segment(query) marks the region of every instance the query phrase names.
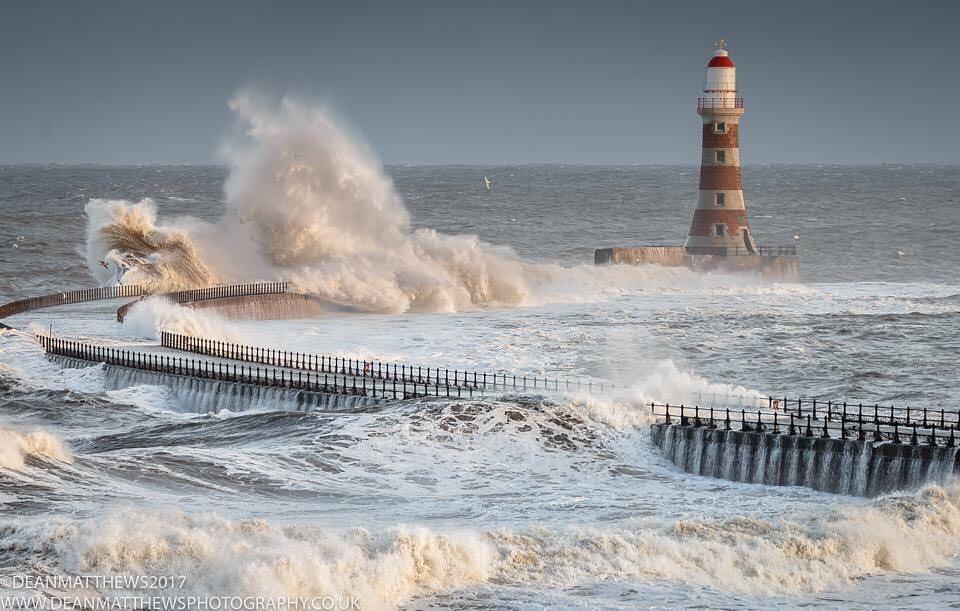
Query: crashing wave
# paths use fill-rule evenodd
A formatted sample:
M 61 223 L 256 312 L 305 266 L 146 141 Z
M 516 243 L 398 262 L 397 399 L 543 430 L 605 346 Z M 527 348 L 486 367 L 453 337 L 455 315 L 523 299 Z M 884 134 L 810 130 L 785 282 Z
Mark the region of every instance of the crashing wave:
M 37 431 L 26 433 L 8 428 L 0 427 L 0 468 L 9 469 L 19 471 L 25 468 L 27 458 L 32 457 L 47 460 L 54 460 L 66 463 L 72 463 L 72 456 L 57 437 L 50 433 L 43 431 Z
M 54 550 L 63 570 L 110 575 L 191 575 L 182 593 L 209 595 L 228 591 L 236 595 L 357 597 L 362 608 L 393 608 L 422 597 L 491 585 L 573 588 L 603 580 L 633 581 L 666 580 L 729 592 L 757 595 L 809 595 L 872 575 L 894 572 L 922 572 L 948 563 L 960 547 L 960 488 L 931 486 L 915 496 L 886 497 L 871 504 L 823 512 L 813 516 L 786 516 L 771 521 L 744 517 L 721 521 L 684 520 L 660 524 L 626 522 L 605 527 L 572 526 L 442 532 L 420 527 L 400 527 L 375 531 L 274 524 L 260 519 L 234 521 L 216 515 L 130 510 L 80 521 L 59 521 L 9 526 L 8 538 L 24 549 Z
M 473 236 L 451 236 L 428 230 L 411 230 L 408 210 L 376 159 L 332 120 L 327 112 L 286 99 L 275 109 L 246 94 L 233 98 L 231 107 L 246 126 L 250 144 L 236 152 L 225 188 L 226 208 L 222 218 L 212 224 L 185 218 L 173 223 L 158 222 L 155 204 L 149 199 L 136 202 L 93 200 L 86 207 L 88 219 L 87 265 L 101 283 L 117 279 L 169 290 L 215 283 L 279 277 L 294 280 L 306 291 L 373 312 L 454 311 L 477 307 L 521 304 L 542 272 L 518 259 L 509 248 L 491 246 Z

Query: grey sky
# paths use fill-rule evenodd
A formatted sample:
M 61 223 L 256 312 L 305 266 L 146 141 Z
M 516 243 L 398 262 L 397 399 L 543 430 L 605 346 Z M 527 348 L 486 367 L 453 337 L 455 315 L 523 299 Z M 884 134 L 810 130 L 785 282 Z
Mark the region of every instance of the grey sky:
M 388 163 L 698 163 L 699 129 L 695 106 L 713 41 L 722 36 L 728 40 L 748 109 L 742 124 L 744 163 L 801 162 L 960 162 L 956 108 L 960 102 L 960 71 L 957 66 L 960 1 L 796 2 L 683 1 L 671 2 L 321 2 L 119 1 L 61 2 L 0 0 L 0 162 L 191 163 L 216 161 L 216 149 L 233 122 L 225 102 L 235 90 L 250 85 L 277 96 L 288 92 L 332 104 Z

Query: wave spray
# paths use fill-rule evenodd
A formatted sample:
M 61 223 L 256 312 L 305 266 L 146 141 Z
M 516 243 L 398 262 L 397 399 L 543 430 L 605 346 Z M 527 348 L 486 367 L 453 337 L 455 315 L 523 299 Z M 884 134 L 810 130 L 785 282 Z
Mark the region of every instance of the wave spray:
M 412 230 L 406 206 L 374 155 L 336 123 L 327 111 L 286 98 L 275 107 L 250 94 L 235 95 L 229 105 L 246 129 L 246 143 L 230 152 L 231 170 L 225 186 L 226 211 L 217 222 L 210 224 L 189 218 L 161 224 L 152 200 L 138 202 L 93 200 L 87 205 L 88 225 L 87 261 L 92 273 L 103 283 L 117 281 L 145 283 L 158 290 L 277 277 L 293 280 L 303 289 L 334 302 L 373 312 L 456 311 L 482 306 L 509 306 L 523 303 L 531 287 L 546 272 L 520 260 L 510 249 L 487 244 L 472 235 L 445 235 L 429 229 Z

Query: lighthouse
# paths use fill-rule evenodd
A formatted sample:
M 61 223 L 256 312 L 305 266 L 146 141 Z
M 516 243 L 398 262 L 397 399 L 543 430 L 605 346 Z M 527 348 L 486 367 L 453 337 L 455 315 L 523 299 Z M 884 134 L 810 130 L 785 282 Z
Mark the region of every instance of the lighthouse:
M 683 245 L 646 245 L 597 248 L 594 253 L 594 264 L 683 266 L 698 272 L 749 273 L 780 281 L 794 281 L 800 278 L 799 258 L 796 244 L 784 246 L 756 245 L 748 222 L 741 182 L 739 138 L 739 124 L 744 112 L 743 98 L 738 95 L 735 66 L 726 47 L 725 41 L 720 40 L 707 64 L 703 95 L 698 100 L 697 111 L 702 120 L 702 149 L 699 179 L 699 194 L 687 238 Z
M 743 98 L 738 96 L 735 65 L 729 55 L 725 41 L 720 40 L 707 65 L 702 97 L 698 99 L 697 111 L 702 119 L 702 151 L 699 182 L 699 194 L 688 236 L 684 245 L 688 254 L 717 255 L 746 255 L 757 254 L 747 217 L 741 182 L 739 138 L 739 124 L 744 111 Z

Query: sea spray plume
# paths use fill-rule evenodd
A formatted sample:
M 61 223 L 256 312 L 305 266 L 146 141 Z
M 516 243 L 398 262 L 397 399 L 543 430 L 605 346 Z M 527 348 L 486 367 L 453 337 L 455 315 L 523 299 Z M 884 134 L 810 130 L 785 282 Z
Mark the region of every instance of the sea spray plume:
M 191 236 L 196 231 L 196 227 L 157 226 L 156 204 L 148 198 L 135 203 L 119 200 L 92 199 L 84 208 L 88 219 L 86 256 L 88 267 L 95 278 L 103 284 L 116 280 L 122 275 L 126 284 L 141 284 L 159 290 L 172 290 L 212 284 L 214 277 L 205 264 Z
M 324 109 L 306 107 L 288 98 L 276 110 L 252 94 L 246 93 L 231 98 L 230 107 L 247 127 L 248 146 L 233 150 L 233 168 L 225 186 L 228 209 L 226 218 L 235 217 L 241 223 L 251 223 L 259 248 L 268 260 L 281 267 L 295 267 L 375 252 L 393 253 L 403 246 L 409 234 L 409 215 L 389 178 L 385 175 L 374 157 L 332 120 Z
M 490 246 L 474 236 L 448 236 L 429 230 L 411 230 L 408 211 L 375 157 L 338 125 L 324 109 L 304 105 L 288 98 L 273 106 L 249 94 L 239 94 L 229 104 L 246 129 L 245 144 L 230 151 L 231 172 L 225 186 L 226 212 L 214 226 L 181 218 L 176 225 L 158 224 L 153 203 L 92 200 L 86 209 L 89 218 L 87 260 L 93 275 L 104 284 L 116 279 L 100 263 L 131 269 L 122 277 L 125 283 L 141 282 L 159 291 L 216 283 L 285 278 L 296 282 L 302 289 L 332 301 L 372 312 L 438 311 L 446 312 L 491 306 L 510 306 L 525 303 L 532 284 L 548 276 L 545 270 L 519 260 L 509 248 Z
M 171 302 L 159 297 L 150 297 L 134 305 L 128 313 L 124 322 L 127 332 L 150 339 L 158 339 L 161 331 L 211 339 L 234 342 L 243 342 L 243 337 L 239 331 L 231 326 L 229 322 L 215 311 L 195 309 Z
M 516 305 L 524 302 L 531 279 L 538 275 L 534 268 L 520 261 L 508 248 L 495 248 L 472 236 L 448 236 L 429 230 L 411 231 L 408 211 L 375 157 L 338 125 L 324 109 L 306 106 L 286 97 L 276 109 L 248 93 L 233 97 L 229 106 L 247 125 L 250 145 L 234 154 L 234 168 L 225 186 L 228 210 L 225 220 L 250 235 L 264 257 L 286 275 L 294 278 L 307 289 L 331 299 L 375 311 L 456 311 L 479 306 Z
M 758 391 L 735 385 L 712 382 L 706 378 L 692 371 L 682 369 L 671 359 L 667 359 L 646 364 L 647 374 L 630 386 L 632 399 L 649 409 L 651 403 L 669 403 L 678 406 L 682 404 L 689 406 L 699 405 L 703 407 L 715 406 L 753 408 L 762 401 L 763 395 Z

